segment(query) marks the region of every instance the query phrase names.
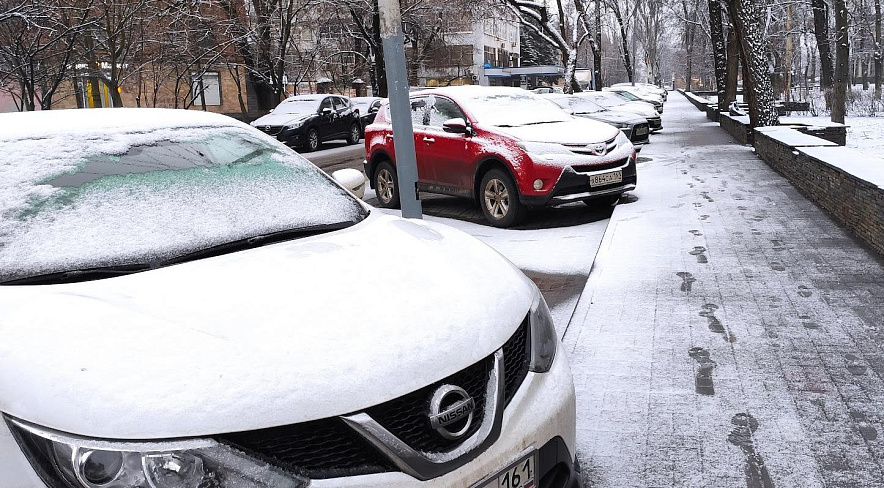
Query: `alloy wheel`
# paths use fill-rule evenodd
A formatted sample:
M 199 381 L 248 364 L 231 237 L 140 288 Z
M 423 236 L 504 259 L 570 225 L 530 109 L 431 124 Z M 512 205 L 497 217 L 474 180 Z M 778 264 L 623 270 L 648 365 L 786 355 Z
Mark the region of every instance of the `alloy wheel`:
M 484 191 L 484 200 L 487 211 L 492 217 L 499 220 L 505 217 L 509 211 L 510 203 L 509 193 L 504 183 L 498 179 L 490 179 L 486 184 Z
M 386 169 L 381 169 L 378 173 L 376 183 L 378 197 L 382 202 L 387 203 L 391 201 L 393 197 L 394 185 L 393 175 Z
M 319 141 L 318 134 L 314 131 L 310 131 L 308 134 L 308 145 L 311 151 L 315 151 L 319 145 Z

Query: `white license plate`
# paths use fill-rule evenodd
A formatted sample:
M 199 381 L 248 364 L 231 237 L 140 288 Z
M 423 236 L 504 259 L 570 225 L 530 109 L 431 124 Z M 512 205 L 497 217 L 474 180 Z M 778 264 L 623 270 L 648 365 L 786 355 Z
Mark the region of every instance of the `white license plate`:
M 536 469 L 537 455 L 535 451 L 516 462 L 479 485 L 475 488 L 533 488 L 537 486 L 536 474 Z
M 648 133 L 648 128 L 646 127 L 640 127 L 636 129 L 636 134 L 639 135 L 644 135 Z
M 589 182 L 591 187 L 603 186 L 615 183 L 619 183 L 622 182 L 622 171 L 618 170 L 618 171 L 593 175 L 590 175 Z

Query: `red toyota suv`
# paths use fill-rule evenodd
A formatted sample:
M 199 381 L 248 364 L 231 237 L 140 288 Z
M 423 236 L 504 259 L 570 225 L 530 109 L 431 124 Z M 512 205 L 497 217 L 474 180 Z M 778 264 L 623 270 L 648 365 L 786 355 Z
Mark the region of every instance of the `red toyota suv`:
M 528 207 L 552 206 L 575 201 L 614 204 L 624 192 L 636 187 L 636 152 L 626 135 L 611 125 L 587 119 L 572 117 L 552 102 L 520 88 L 461 86 L 412 93 L 410 98 L 418 174 L 418 190 L 467 197 L 479 202 L 486 218 L 494 226 L 507 227 L 517 224 L 524 216 Z M 365 128 L 366 161 L 365 172 L 377 194 L 380 206 L 394 208 L 399 207 L 399 189 L 396 178 L 394 144 L 389 106 L 385 104 L 378 113 L 374 123 Z

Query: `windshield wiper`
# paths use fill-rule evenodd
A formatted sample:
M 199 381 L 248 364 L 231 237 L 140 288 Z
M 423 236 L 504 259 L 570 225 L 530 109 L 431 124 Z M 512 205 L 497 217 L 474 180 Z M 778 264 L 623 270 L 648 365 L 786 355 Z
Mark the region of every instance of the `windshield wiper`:
M 323 224 L 295 229 L 289 229 L 245 238 L 213 246 L 177 256 L 167 260 L 125 265 L 89 268 L 61 271 L 2 281 L 0 285 L 30 285 L 70 283 L 95 280 L 125 275 L 181 263 L 220 255 L 288 240 L 315 235 L 342 229 L 355 225 L 356 221 L 346 221 L 330 224 Z
M 78 269 L 42 274 L 0 282 L 0 285 L 28 285 L 51 284 L 69 283 L 87 281 L 130 274 L 154 268 L 149 264 L 133 264 L 129 265 L 124 265 Z
M 556 120 L 554 121 L 544 121 L 534 122 L 523 124 L 521 124 L 525 126 L 530 125 L 538 125 L 542 124 L 557 123 L 562 122 L 564 121 Z
M 250 237 L 224 243 L 183 254 L 167 260 L 155 263 L 155 267 L 166 266 L 221 255 L 245 249 L 258 247 L 278 242 L 301 238 L 347 228 L 358 223 L 353 221 L 345 221 L 331 224 L 323 224 L 294 229 L 289 229 Z

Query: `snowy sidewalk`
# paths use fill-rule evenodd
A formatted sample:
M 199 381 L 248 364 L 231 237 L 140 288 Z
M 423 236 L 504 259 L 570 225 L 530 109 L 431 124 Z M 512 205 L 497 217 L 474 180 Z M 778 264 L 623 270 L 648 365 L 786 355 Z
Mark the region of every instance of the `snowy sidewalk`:
M 881 260 L 859 244 L 756 157 L 750 147 L 739 145 L 681 96 L 673 92 L 663 117 L 664 129 L 642 152 L 638 190 L 615 210 L 589 279 L 564 338 L 575 376 L 578 399 L 578 439 L 581 461 L 589 486 L 805 487 L 826 486 L 883 487 L 884 431 L 884 331 L 879 329 L 884 312 L 884 267 Z

